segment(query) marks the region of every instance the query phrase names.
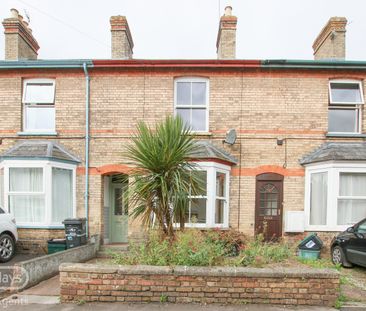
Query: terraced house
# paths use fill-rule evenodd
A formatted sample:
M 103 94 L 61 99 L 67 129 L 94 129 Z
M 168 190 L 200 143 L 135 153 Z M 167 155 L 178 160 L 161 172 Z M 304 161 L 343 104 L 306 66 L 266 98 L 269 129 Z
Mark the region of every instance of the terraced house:
M 14 8 L 10 17 L 3 20 L 6 44 L 5 60 L 0 62 L 0 90 L 1 206 L 15 215 L 19 229 L 21 247 L 29 251 L 42 251 L 48 238 L 63 236 L 62 220 L 69 217 L 87 217 L 88 235 L 99 234 L 103 243 L 121 243 L 139 237 L 143 231 L 139 223 L 128 218 L 129 205 L 120 198 L 128 185 L 128 177 L 132 167 L 124 158 L 123 152 L 140 120 L 152 125 L 170 115 L 180 115 L 192 128 L 200 145 L 200 151 L 192 156 L 206 180 L 206 189 L 200 196 L 192 197 L 187 218 L 187 227 L 237 229 L 249 235 L 264 231 L 268 238 L 274 236 L 290 238 L 309 232 L 319 232 L 324 236 L 342 230 L 366 216 L 366 156 L 364 102 L 364 80 L 366 76 L 366 62 L 345 60 L 346 18 L 332 17 L 314 41 L 314 60 L 244 60 L 235 58 L 236 30 L 237 20 L 228 6 L 219 22 L 217 41 L 217 60 L 149 60 L 132 58 L 134 44 L 127 20 L 122 16 L 111 16 L 112 59 L 99 60 L 37 60 L 39 46 L 28 25 Z

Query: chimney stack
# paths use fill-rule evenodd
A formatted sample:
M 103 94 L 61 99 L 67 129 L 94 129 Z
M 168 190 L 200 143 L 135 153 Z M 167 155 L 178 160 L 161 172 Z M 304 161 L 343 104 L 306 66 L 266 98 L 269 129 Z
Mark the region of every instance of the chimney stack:
M 328 22 L 321 31 L 316 39 L 313 44 L 314 56 L 314 60 L 329 59 L 334 59 L 345 60 L 346 50 L 345 44 L 346 46 L 346 34 L 345 36 L 346 31 L 347 19 L 344 17 L 331 17 Z
M 133 46 L 134 46 L 132 38 L 126 17 L 118 15 L 119 16 L 113 16 L 110 18 L 111 30 L 111 35 L 112 55 L 112 59 L 132 59 L 133 51 Z
M 232 15 L 232 6 L 226 6 L 224 15 L 220 19 L 219 29 L 218 33 L 216 46 L 217 48 L 217 59 L 235 59 L 236 55 L 236 35 L 237 17 Z
M 21 60 L 23 59 L 36 60 L 38 55 L 39 46 L 36 40 L 32 34 L 32 30 L 28 27 L 28 23 L 22 20 L 24 19 L 14 7 L 11 11 L 11 16 L 3 20 L 4 31 L 5 37 L 5 60 Z

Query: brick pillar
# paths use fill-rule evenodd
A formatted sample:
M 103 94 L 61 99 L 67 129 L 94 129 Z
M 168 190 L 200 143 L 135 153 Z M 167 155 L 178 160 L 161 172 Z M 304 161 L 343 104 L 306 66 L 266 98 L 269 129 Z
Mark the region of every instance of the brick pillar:
M 217 59 L 235 59 L 236 55 L 236 35 L 237 17 L 232 15 L 232 7 L 228 6 L 225 9 L 225 14 L 221 17 L 219 27 L 216 46 L 217 48 Z
M 25 21 L 23 21 L 23 18 L 16 9 L 11 9 L 11 17 L 4 19 L 3 22 L 5 37 L 5 60 L 15 60 L 28 59 L 33 60 L 37 59 L 38 54 L 39 46 L 32 34 L 32 30 L 28 27 L 28 23 Z
M 110 18 L 111 30 L 111 35 L 112 55 L 112 59 L 131 59 L 133 54 L 133 46 L 134 46 L 132 38 L 126 17 L 118 15 L 120 16 L 113 16 Z
M 316 39 L 313 44 L 314 56 L 314 60 L 329 59 L 345 59 L 346 52 L 345 43 L 346 37 L 345 35 L 346 31 L 347 19 L 344 17 L 332 17 L 324 27 Z

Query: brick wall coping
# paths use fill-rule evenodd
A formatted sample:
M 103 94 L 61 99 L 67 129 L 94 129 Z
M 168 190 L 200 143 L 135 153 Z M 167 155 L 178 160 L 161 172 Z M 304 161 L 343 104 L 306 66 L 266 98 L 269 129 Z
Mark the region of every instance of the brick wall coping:
M 248 277 L 271 278 L 294 278 L 298 277 L 305 278 L 330 279 L 335 279 L 339 278 L 339 272 L 332 269 L 317 269 L 298 267 L 300 268 L 257 268 L 235 267 L 198 267 L 178 266 L 174 267 L 162 266 L 154 266 L 140 265 L 132 266 L 112 265 L 80 264 L 62 263 L 59 268 L 60 272 L 70 272 L 110 274 L 137 275 L 170 275 L 203 276 L 238 277 Z

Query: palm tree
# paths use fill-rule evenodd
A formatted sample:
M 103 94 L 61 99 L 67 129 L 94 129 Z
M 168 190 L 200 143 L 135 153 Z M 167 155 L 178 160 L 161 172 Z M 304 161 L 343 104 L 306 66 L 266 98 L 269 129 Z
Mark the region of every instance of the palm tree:
M 143 224 L 150 228 L 154 219 L 164 236 L 174 237 L 174 217 L 180 224 L 181 228 L 184 228 L 185 215 L 189 201 L 189 194 L 194 195 L 202 189 L 202 182 L 195 172 L 195 165 L 189 162 L 189 156 L 197 148 L 190 132 L 190 128 L 186 126 L 180 117 L 167 117 L 165 121 L 156 125 L 154 130 L 148 127 L 145 122 L 140 122 L 137 127 L 137 134 L 133 137 L 132 142 L 127 148 L 127 156 L 133 163 L 135 167 L 131 174 L 131 182 L 127 195 L 133 209 L 131 214 L 134 218 L 141 217 Z

